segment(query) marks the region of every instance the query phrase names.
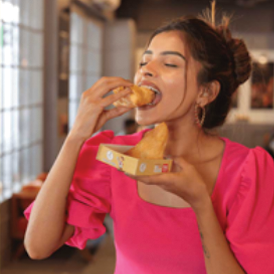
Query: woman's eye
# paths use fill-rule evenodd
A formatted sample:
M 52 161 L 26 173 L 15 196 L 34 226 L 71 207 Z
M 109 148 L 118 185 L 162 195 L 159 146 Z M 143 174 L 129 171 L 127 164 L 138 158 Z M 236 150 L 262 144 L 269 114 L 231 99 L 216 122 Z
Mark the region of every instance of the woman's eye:
M 177 66 L 178 65 L 170 64 L 165 64 L 165 66 L 172 67 L 176 68 Z
M 139 67 L 141 67 L 147 64 L 147 62 L 141 62 L 140 64 L 139 62 Z
M 169 64 L 167 63 L 163 65 L 165 65 L 165 66 L 177 68 L 178 66 L 173 64 Z M 148 62 L 141 62 L 140 64 L 139 62 L 139 67 L 145 66 L 147 63 Z

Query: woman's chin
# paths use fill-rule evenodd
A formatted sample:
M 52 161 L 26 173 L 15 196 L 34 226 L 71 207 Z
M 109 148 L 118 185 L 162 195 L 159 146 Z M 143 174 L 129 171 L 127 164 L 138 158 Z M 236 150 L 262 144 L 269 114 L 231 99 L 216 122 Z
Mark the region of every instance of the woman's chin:
M 136 108 L 135 115 L 135 120 L 138 124 L 142 126 L 146 126 L 154 124 L 160 123 L 166 120 L 165 118 L 169 116 L 170 111 L 164 108 L 165 109 L 162 108 L 160 104 L 148 109 Z
M 139 119 L 135 118 L 136 123 L 141 126 L 148 126 L 155 123 L 148 121 L 146 121 L 142 120 L 144 119 Z
M 141 126 L 149 126 L 160 122 L 159 119 L 156 119 L 151 116 L 147 115 L 138 115 L 138 113 L 136 113 L 135 117 L 135 121 Z
M 136 123 L 137 123 L 141 126 L 147 126 L 153 124 L 153 122 L 151 118 L 149 117 L 144 117 L 143 115 L 139 115 L 137 114 L 136 113 L 135 118 Z

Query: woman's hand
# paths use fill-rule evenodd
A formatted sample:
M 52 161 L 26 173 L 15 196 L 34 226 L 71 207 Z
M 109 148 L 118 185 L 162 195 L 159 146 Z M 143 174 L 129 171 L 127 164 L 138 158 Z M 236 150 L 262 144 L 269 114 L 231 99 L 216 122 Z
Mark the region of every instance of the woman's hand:
M 122 86 L 129 87 L 133 85 L 130 81 L 124 79 L 119 77 L 104 77 L 99 80 L 90 88 L 82 93 L 77 115 L 74 123 L 72 128 L 70 132 L 70 136 L 78 139 L 84 141 L 91 137 L 91 135 L 100 129 L 108 120 L 116 117 L 121 115 L 130 110 L 130 109 L 125 107 L 121 107 L 113 108 L 109 110 L 105 110 L 106 107 L 110 105 L 117 100 L 125 96 L 131 92 L 130 88 L 126 88 L 122 91 L 117 94 L 114 94 L 104 97 L 107 93 L 116 88 Z
M 175 194 L 183 199 L 188 203 L 189 203 L 195 212 L 203 208 L 210 200 L 210 196 L 207 190 L 206 184 L 204 183 L 203 179 L 194 166 L 185 161 L 182 157 L 178 157 L 173 159 L 173 164 L 171 172 L 157 175 L 141 176 L 136 176 L 125 174 L 133 179 L 143 182 L 148 185 L 157 185 L 161 187 L 165 190 Z

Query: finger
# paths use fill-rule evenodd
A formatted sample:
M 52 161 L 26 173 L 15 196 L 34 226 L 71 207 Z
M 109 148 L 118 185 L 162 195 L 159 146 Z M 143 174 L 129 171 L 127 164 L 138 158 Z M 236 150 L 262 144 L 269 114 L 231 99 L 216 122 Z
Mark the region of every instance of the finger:
M 109 77 L 106 76 L 102 77 L 95 82 L 88 90 L 92 88 L 98 89 L 96 88 L 99 88 L 103 83 L 103 85 L 108 82 L 120 80 L 123 80 L 132 84 L 130 81 L 125 79 L 121 77 Z
M 106 107 L 112 104 L 116 101 L 122 98 L 123 97 L 127 96 L 128 94 L 132 93 L 131 89 L 127 87 L 128 88 L 126 88 L 120 92 L 110 95 L 106 97 L 102 100 L 102 106 L 105 107 Z
M 120 86 L 122 86 L 129 87 L 133 85 L 133 83 L 129 81 L 119 77 L 104 77 L 94 84 L 91 88 L 87 90 L 87 92 L 91 92 L 100 99 L 102 97 L 112 90 Z

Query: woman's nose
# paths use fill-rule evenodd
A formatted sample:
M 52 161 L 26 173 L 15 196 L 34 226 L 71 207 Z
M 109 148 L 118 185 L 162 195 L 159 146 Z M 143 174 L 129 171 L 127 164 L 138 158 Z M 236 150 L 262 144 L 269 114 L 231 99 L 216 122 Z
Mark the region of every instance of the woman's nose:
M 143 74 L 145 76 L 147 76 L 152 77 L 153 75 L 154 74 L 148 71 L 144 71 Z
M 143 76 L 154 77 L 157 75 L 156 68 L 155 69 L 155 64 L 152 64 L 152 62 L 150 62 L 148 63 L 141 68 L 141 72 Z

